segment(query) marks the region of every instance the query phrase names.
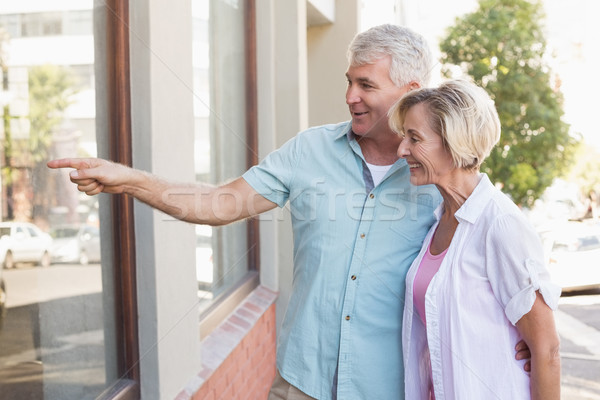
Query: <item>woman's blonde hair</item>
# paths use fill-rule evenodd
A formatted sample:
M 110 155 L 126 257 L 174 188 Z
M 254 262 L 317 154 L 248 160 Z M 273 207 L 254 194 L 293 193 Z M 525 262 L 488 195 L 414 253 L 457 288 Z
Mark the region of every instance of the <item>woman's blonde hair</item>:
M 478 86 L 465 80 L 453 80 L 442 83 L 438 88 L 423 88 L 410 91 L 399 100 L 389 111 L 389 123 L 392 130 L 399 134 L 403 131 L 404 120 L 407 112 L 411 107 L 422 103 L 426 106 L 428 113 L 428 123 L 431 129 L 440 135 L 444 144 L 452 156 L 455 168 L 478 169 L 500 138 L 501 128 L 499 118 L 493 102 L 485 90 Z

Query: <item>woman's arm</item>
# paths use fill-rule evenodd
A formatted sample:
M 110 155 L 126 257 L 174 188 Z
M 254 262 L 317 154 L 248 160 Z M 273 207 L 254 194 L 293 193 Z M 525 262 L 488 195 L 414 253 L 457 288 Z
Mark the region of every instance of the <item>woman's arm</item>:
M 552 310 L 548 307 L 540 293 L 536 291 L 536 298 L 531 310 L 516 323 L 517 328 L 531 352 L 531 400 L 551 400 L 560 399 L 560 366 L 559 339 Z

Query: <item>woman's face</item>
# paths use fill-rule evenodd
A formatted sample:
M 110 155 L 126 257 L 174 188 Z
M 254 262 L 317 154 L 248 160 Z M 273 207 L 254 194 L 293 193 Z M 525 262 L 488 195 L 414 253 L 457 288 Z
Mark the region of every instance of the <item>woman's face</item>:
M 441 135 L 431 129 L 428 121 L 430 117 L 427 106 L 423 103 L 419 103 L 408 110 L 404 118 L 403 133 L 403 139 L 398 149 L 398 156 L 406 160 L 410 169 L 410 182 L 415 185 L 436 184 L 443 184 L 445 178 L 455 169 L 450 152 L 446 149 L 442 141 Z

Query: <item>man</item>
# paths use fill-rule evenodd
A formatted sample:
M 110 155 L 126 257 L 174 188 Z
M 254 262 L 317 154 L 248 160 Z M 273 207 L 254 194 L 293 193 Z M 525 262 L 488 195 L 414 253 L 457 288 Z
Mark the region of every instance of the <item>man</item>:
M 425 235 L 433 221 L 433 211 L 441 199 L 433 187 L 410 187 L 408 165 L 396 155 L 401 139 L 389 129 L 387 113 L 393 103 L 410 90 L 427 84 L 432 63 L 425 39 L 404 27 L 382 25 L 357 35 L 349 46 L 346 98 L 352 121 L 312 128 L 300 133 L 238 179 L 218 187 L 203 184 L 185 185 L 166 181 L 147 173 L 99 159 L 67 159 L 50 161 L 50 168 L 72 167 L 71 180 L 89 195 L 101 193 L 126 193 L 151 206 L 182 220 L 198 224 L 222 225 L 264 212 L 290 202 L 294 235 L 294 282 L 288 308 L 279 332 L 277 354 L 278 373 L 269 398 L 328 399 L 403 399 L 404 391 L 401 339 L 405 273 L 419 250 Z M 188 194 L 192 189 L 198 196 L 162 196 L 180 190 Z

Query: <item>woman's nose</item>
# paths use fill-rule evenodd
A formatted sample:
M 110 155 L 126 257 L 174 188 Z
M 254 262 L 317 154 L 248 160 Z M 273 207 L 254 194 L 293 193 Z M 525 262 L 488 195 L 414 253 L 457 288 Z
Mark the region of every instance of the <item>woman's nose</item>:
M 407 156 L 408 152 L 407 143 L 406 139 L 402 139 L 402 140 L 398 147 L 397 152 L 398 157 L 403 158 L 404 158 Z

